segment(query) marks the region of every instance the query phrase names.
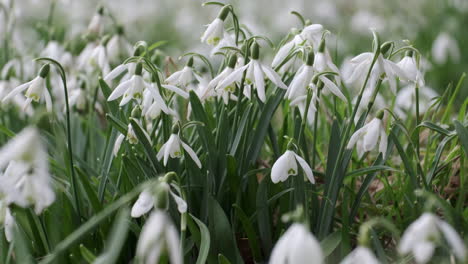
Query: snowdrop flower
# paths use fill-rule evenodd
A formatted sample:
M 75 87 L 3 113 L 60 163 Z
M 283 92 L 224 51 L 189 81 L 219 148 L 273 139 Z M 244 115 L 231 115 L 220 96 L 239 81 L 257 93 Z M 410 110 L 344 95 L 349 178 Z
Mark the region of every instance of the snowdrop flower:
M 446 32 L 441 32 L 437 37 L 434 42 L 432 48 L 432 56 L 434 60 L 437 64 L 443 64 L 447 62 L 449 58 L 454 62 L 459 62 L 461 55 L 460 50 L 456 40 Z
M 126 72 L 126 74 L 119 80 L 122 82 L 127 80 L 133 76 L 136 68 L 137 63 L 133 62 L 129 62 L 126 64 L 121 64 L 116 67 L 106 75 L 105 74 L 104 80 L 107 84 L 108 83 L 113 80 L 120 76 L 122 73 Z
M 188 85 L 189 83 L 193 81 L 196 74 L 193 69 L 193 57 L 190 57 L 190 58 L 187 63 L 182 70 L 178 71 L 175 72 L 166 79 L 167 84 L 181 87 L 185 89 Z
M 377 61 L 373 67 L 368 83 L 371 91 L 373 91 L 377 82 L 383 73 L 385 74 L 391 89 L 395 94 L 397 85 L 396 84 L 396 77 L 398 77 L 405 80 L 410 79 L 407 75 L 398 65 L 382 56 L 390 49 L 390 44 L 382 44 L 381 52 L 378 56 Z M 374 53 L 368 52 L 359 55 L 350 60 L 350 64 L 354 67 L 352 71 L 349 75 L 346 81 L 348 83 L 353 83 L 357 81 L 363 82 L 372 63 L 374 57 Z
M 114 156 L 117 156 L 118 153 L 121 145 L 124 139 L 126 138 L 128 142 L 133 145 L 137 144 L 138 143 L 138 139 L 135 134 L 135 133 L 131 124 L 129 124 L 127 128 L 127 133 L 126 137 L 122 134 L 119 134 L 114 145 L 113 152 Z
M 415 89 L 414 85 L 408 85 L 401 89 L 397 94 L 395 101 L 396 106 L 395 111 L 400 117 L 405 118 L 406 116 L 406 112 L 409 111 L 414 114 L 415 108 Z M 429 107 L 433 101 L 438 95 L 436 91 L 431 88 L 426 86 L 421 86 L 423 87 L 419 87 L 419 109 L 420 113 L 424 113 Z
M 340 262 L 340 264 L 380 264 L 380 261 L 376 258 L 374 254 L 369 248 L 361 246 L 359 246 L 355 249 Z
M 25 109 L 30 105 L 32 101 L 39 102 L 39 100 L 43 98 L 45 100 L 47 111 L 52 111 L 52 100 L 49 92 L 47 88 L 46 89 L 45 79 L 49 73 L 50 69 L 50 65 L 46 64 L 41 68 L 37 77 L 30 81 L 19 86 L 14 89 L 7 95 L 3 98 L 2 102 L 5 102 L 14 97 L 25 90 L 26 90 L 25 96 L 27 98 L 22 108 Z
M 401 70 L 405 72 L 410 81 L 417 83 L 420 87 L 424 86 L 424 79 L 422 74 L 418 68 L 417 64 L 416 59 L 414 56 L 414 52 L 412 51 L 408 51 L 400 62 L 396 63 L 401 69 Z
M 235 90 L 235 85 L 231 85 L 227 86 L 222 89 L 218 89 L 218 85 L 231 74 L 234 70 L 237 60 L 237 55 L 233 55 L 229 58 L 227 67 L 217 76 L 212 80 L 208 84 L 205 90 L 201 94 L 201 99 L 203 100 L 209 97 L 216 96 L 221 97 L 226 105 L 230 99 L 237 100 L 237 98 L 234 94 Z
M 217 46 L 219 43 L 224 34 L 224 21 L 229 13 L 230 9 L 230 7 L 228 6 L 224 6 L 220 11 L 217 18 L 211 23 L 208 26 L 206 30 L 203 34 L 201 38 L 201 42 L 205 42 L 209 45 L 213 46 Z
M 178 125 L 174 125 L 172 133 L 168 140 L 161 148 L 157 154 L 157 159 L 159 160 L 163 159 L 163 163 L 166 167 L 169 157 L 174 158 L 178 158 L 182 156 L 182 147 L 188 155 L 189 155 L 199 168 L 203 167 L 198 157 L 192 148 L 181 140 L 178 134 L 179 130 Z
M 290 263 L 299 264 L 304 264 L 308 263 L 319 264 L 324 263 L 324 257 L 319 243 L 316 239 L 307 229 L 303 224 L 293 223 L 277 242 L 273 249 L 270 257 L 269 264 L 286 264 Z
M 289 176 L 293 175 L 293 176 L 298 174 L 298 163 L 303 170 L 306 176 L 311 183 L 315 185 L 315 181 L 312 170 L 305 160 L 294 152 L 290 143 L 290 146 L 288 146 L 288 150 L 281 156 L 278 159 L 273 165 L 271 171 L 271 178 L 273 183 L 283 182 L 286 181 Z
M 92 34 L 100 35 L 102 31 L 103 27 L 103 23 L 104 17 L 103 15 L 104 11 L 103 7 L 100 7 L 96 13 L 95 13 L 90 22 L 88 26 L 88 32 Z
M 163 252 L 167 252 L 170 262 L 174 264 L 182 264 L 183 262 L 179 238 L 177 231 L 170 219 L 163 211 L 158 210 L 153 212 L 141 230 L 139 239 L 137 245 L 136 256 L 138 263 L 149 264 L 159 263 L 159 260 Z
M 251 61 L 247 64 L 235 70 L 230 74 L 222 81 L 218 84 L 217 89 L 223 89 L 242 79 L 243 72 L 247 69 L 246 80 L 246 84 L 247 84 L 244 88 L 244 93 L 247 98 L 251 99 L 251 90 L 250 85 L 254 83 L 256 87 L 258 97 L 262 102 L 266 101 L 264 74 L 273 83 L 278 87 L 283 89 L 287 89 L 287 87 L 282 81 L 280 77 L 271 67 L 259 62 L 259 45 L 255 42 L 252 47 L 252 53 Z
M 100 44 L 95 47 L 88 53 L 86 54 L 88 55 L 86 59 L 85 60 L 85 65 L 82 65 L 82 67 L 85 67 L 86 71 L 91 73 L 92 69 L 99 69 L 99 71 L 101 71 L 103 75 L 107 75 L 110 71 L 109 59 L 107 54 L 106 45 L 109 41 L 109 37 L 105 37 L 100 43 Z
M 4 146 L 0 150 L 0 169 L 8 164 L 2 178 L 2 185 L 13 187 L 7 189 L 6 198 L 7 203 L 14 203 L 22 207 L 26 207 L 30 205 L 34 205 L 34 210 L 36 214 L 40 214 L 46 207 L 50 206 L 55 199 L 55 195 L 51 185 L 51 179 L 48 168 L 47 153 L 41 142 L 38 132 L 35 128 L 28 127 L 18 134 Z
M 148 120 L 154 120 L 163 112 L 166 114 L 176 116 L 175 111 L 169 108 L 166 103 L 162 97 L 156 84 L 153 81 L 150 85 L 152 89 L 146 89 L 143 94 L 142 113 L 146 118 Z
M 354 132 L 354 133 L 351 137 L 347 146 L 347 149 L 352 149 L 357 143 L 357 148 L 358 156 L 361 157 L 364 153 L 374 149 L 377 145 L 379 139 L 380 137 L 379 152 L 385 155 L 387 148 L 387 137 L 384 126 L 382 120 L 384 116 L 384 112 L 380 111 L 374 119 L 370 122 Z
M 323 26 L 319 24 L 313 24 L 306 27 L 290 41 L 288 42 L 280 48 L 274 58 L 272 63 L 272 67 L 277 67 L 280 63 L 284 61 L 290 52 L 297 46 L 302 44 L 311 46 L 317 49 L 321 39 L 323 31 Z
M 108 42 L 106 46 L 106 50 L 110 61 L 113 63 L 118 63 L 122 57 L 125 57 L 131 54 L 131 47 L 130 43 L 126 40 L 123 34 L 123 28 L 119 26 L 117 30 L 117 34 L 113 35 Z
M 134 75 L 128 80 L 124 81 L 117 86 L 111 94 L 108 99 L 108 101 L 112 101 L 118 98 L 123 97 L 119 105 L 122 106 L 128 103 L 132 99 L 141 100 L 143 95 L 144 90 L 149 86 L 143 79 L 142 74 L 142 63 L 137 63 Z
M 145 190 L 141 192 L 137 200 L 133 206 L 131 212 L 131 217 L 138 218 L 147 213 L 155 206 L 155 200 L 158 196 L 154 194 L 149 190 Z M 160 191 L 164 190 L 165 192 L 170 194 L 174 201 L 177 205 L 178 210 L 181 214 L 187 212 L 187 205 L 186 201 L 181 198 L 180 191 L 175 185 L 173 186 L 177 193 L 171 190 L 169 184 L 165 182 L 160 182 L 158 187 Z
M 323 72 L 329 70 L 330 70 L 336 73 L 340 73 L 339 69 L 338 68 L 332 61 L 331 57 L 326 49 L 325 39 L 322 39 L 322 40 L 315 56 L 314 64 L 313 65 L 317 72 Z
M 451 248 L 455 256 L 462 262 L 467 259 L 467 251 L 464 242 L 454 229 L 447 223 L 431 213 L 424 213 L 406 229 L 402 237 L 398 246 L 398 251 L 402 254 L 412 253 L 417 263 L 427 263 L 431 258 L 436 247 L 436 241 L 439 241 L 441 234 Z
M 306 64 L 301 67 L 296 73 L 293 80 L 291 82 L 285 95 L 289 100 L 293 100 L 299 96 L 302 96 L 307 94 L 306 90 L 312 80 L 314 73 L 313 62 L 314 64 L 314 53 L 310 52 L 307 57 Z

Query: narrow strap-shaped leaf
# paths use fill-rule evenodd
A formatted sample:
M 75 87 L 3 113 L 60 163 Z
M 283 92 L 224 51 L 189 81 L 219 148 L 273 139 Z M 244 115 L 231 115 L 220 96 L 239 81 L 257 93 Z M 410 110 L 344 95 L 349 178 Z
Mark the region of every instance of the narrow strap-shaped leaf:
M 247 216 L 244 212 L 238 205 L 234 204 L 233 207 L 236 211 L 236 215 L 239 219 L 246 234 L 250 248 L 252 251 L 255 262 L 260 262 L 261 260 L 261 256 L 259 244 L 258 240 L 258 236 L 256 235 L 255 230 L 252 224 Z
M 160 165 L 157 160 L 156 155 L 156 154 L 143 130 L 136 120 L 135 119 L 131 119 L 131 124 L 136 136 L 141 144 L 143 145 L 145 152 L 146 155 L 155 172 L 161 171 L 160 166 Z
M 195 222 L 198 226 L 200 231 L 200 242 L 198 243 L 199 247 L 199 251 L 196 263 L 198 264 L 202 264 L 206 263 L 208 256 L 210 248 L 210 233 L 207 227 L 204 223 L 194 216 L 190 215 L 191 217 Z

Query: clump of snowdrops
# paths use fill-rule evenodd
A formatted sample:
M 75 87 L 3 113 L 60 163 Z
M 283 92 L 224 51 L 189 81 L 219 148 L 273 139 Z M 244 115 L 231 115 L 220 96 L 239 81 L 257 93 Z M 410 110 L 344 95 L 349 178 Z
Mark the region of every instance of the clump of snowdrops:
M 239 21 L 233 6 L 210 1 L 207 8 L 219 8 L 219 14 L 206 28 L 200 40 L 213 48 L 207 55 L 190 52 L 174 59 L 164 53 L 164 40 L 150 45 L 143 41 L 130 45 L 121 25 L 103 23 L 111 14 L 103 7 L 98 8 L 81 38 L 67 41 L 57 39 L 54 30 L 48 31 L 46 45 L 34 61 L 24 60 L 21 53 L 2 62 L 0 132 L 0 225 L 4 232 L 0 236 L 0 263 L 381 263 L 466 263 L 468 258 L 465 243 L 468 215 L 466 207 L 466 158 L 468 153 L 467 102 L 460 106 L 454 104 L 465 76 L 440 95 L 425 86 L 421 52 L 408 41 L 384 41 L 374 32 L 361 42 L 368 50 L 338 67 L 328 41 L 333 33 L 293 12 L 301 24 L 286 35 L 280 43 L 272 43 L 266 36 L 253 34 Z

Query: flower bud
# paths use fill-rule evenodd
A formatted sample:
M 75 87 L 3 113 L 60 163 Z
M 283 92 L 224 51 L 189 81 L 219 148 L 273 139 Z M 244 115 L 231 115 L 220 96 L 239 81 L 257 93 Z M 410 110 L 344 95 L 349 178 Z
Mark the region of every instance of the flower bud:
M 180 130 L 179 125 L 178 123 L 177 123 L 173 125 L 172 130 L 172 134 L 178 134 L 179 132 L 179 128 Z
M 163 209 L 163 210 L 167 209 L 169 200 L 169 188 L 168 184 L 163 183 L 156 186 L 154 192 L 155 190 L 155 208 L 159 209 Z
M 220 10 L 220 11 L 218 15 L 218 18 L 222 20 L 223 22 L 227 17 L 227 16 L 229 13 L 230 7 L 226 5 Z
M 141 62 L 139 62 L 136 64 L 135 71 L 135 75 L 137 75 L 141 76 L 142 74 L 142 67 L 143 67 Z
M 392 45 L 392 43 L 390 42 L 386 42 L 382 44 L 380 49 L 381 53 L 381 54 L 385 56 L 386 54 L 390 49 Z
M 186 64 L 186 66 L 192 68 L 193 67 L 193 63 L 194 61 L 193 57 L 190 57 Z
M 377 114 L 376 113 L 376 118 L 380 119 L 381 121 L 383 119 L 384 115 L 384 111 L 383 110 L 379 110 Z
M 44 67 L 43 65 L 39 72 L 39 76 L 43 78 L 46 78 L 48 75 L 50 70 L 50 66 L 49 64 L 45 64 Z
M 315 56 L 313 52 L 311 52 L 313 51 L 309 52 L 306 58 L 306 65 L 309 66 L 313 66 Z
M 228 61 L 228 67 L 230 68 L 234 68 L 237 62 L 237 57 L 235 54 L 231 56 L 230 57 Z
M 318 51 L 318 52 L 323 53 L 324 53 L 326 45 L 325 38 L 322 38 L 322 39 L 319 46 Z
M 259 46 L 257 42 L 255 42 L 252 44 L 251 51 L 251 57 L 253 60 L 257 60 L 259 57 Z

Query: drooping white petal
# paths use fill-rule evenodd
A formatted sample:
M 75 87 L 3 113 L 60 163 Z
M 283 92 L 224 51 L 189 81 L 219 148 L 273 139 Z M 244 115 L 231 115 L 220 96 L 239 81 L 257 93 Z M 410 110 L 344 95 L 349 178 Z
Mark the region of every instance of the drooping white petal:
M 118 152 L 123 141 L 125 137 L 123 134 L 119 134 L 119 135 L 116 139 L 113 149 L 113 155 L 116 156 L 117 156 Z
M 315 184 L 315 181 L 312 170 L 311 168 L 303 158 L 296 154 L 294 154 L 297 161 L 302 168 L 308 179 L 312 184 Z
M 162 85 L 162 87 L 175 93 L 186 99 L 190 98 L 189 97 L 189 94 L 185 91 L 173 85 Z
M 440 229 L 446 240 L 449 244 L 453 251 L 453 252 L 458 259 L 463 261 L 467 259 L 468 257 L 466 248 L 463 240 L 462 239 L 454 229 L 454 228 L 444 221 L 440 220 L 438 222 L 438 226 Z
M 180 141 L 182 146 L 189 155 L 199 168 L 203 167 L 198 157 L 192 148 L 182 141 Z
M 270 67 L 266 65 L 260 64 L 258 65 L 261 65 L 262 70 L 268 78 L 269 79 L 278 87 L 284 89 L 288 89 L 288 88 L 283 82 L 281 79 L 281 77 Z
M 232 84 L 233 82 L 238 81 L 242 78 L 242 75 L 245 70 L 252 64 L 252 61 L 249 62 L 249 63 L 243 66 L 236 69 L 230 74 L 222 81 L 220 82 L 216 88 L 217 89 L 223 89 Z
M 370 122 L 368 127 L 367 128 L 366 133 L 363 138 L 364 147 L 365 151 L 369 151 L 373 149 L 375 147 L 380 136 L 380 124 L 379 120 L 375 118 Z
M 131 210 L 131 216 L 134 218 L 138 218 L 147 213 L 153 208 L 154 204 L 154 198 L 152 194 L 148 191 L 144 190 L 146 191 L 141 192 L 137 200 L 133 206 Z
M 15 88 L 8 94 L 3 98 L 2 102 L 5 102 L 14 97 L 25 90 L 31 85 L 34 80 L 31 81 L 18 86 Z
M 177 205 L 178 209 L 178 210 L 180 213 L 184 213 L 187 212 L 187 205 L 186 201 L 181 198 L 180 196 L 171 191 L 170 192 L 170 193 Z
M 132 84 L 133 80 L 133 78 L 130 79 L 125 81 L 119 84 L 114 90 L 111 94 L 108 99 L 108 101 L 112 101 L 115 100 L 123 95 L 125 95 L 124 94 Z
M 264 102 L 266 101 L 265 88 L 263 73 L 259 64 L 258 61 L 253 60 L 252 65 L 254 73 L 254 80 L 256 87 L 258 96 L 261 101 Z

